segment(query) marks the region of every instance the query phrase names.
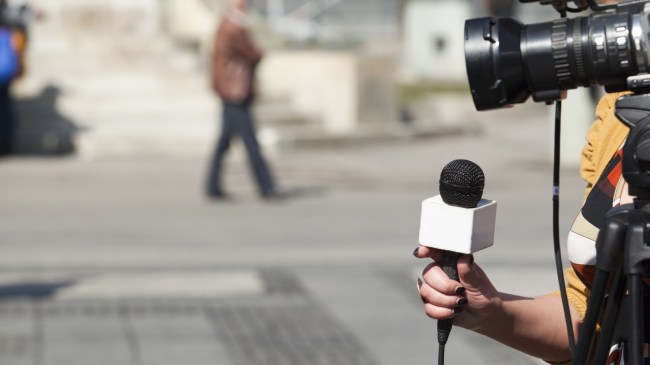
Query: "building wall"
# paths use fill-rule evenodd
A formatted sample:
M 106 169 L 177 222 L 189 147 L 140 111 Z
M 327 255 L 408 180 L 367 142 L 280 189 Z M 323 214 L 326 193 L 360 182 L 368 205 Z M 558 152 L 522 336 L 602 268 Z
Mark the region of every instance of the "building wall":
M 460 82 L 465 80 L 464 43 L 464 20 L 470 17 L 471 11 L 469 4 L 463 1 L 448 0 L 435 2 L 421 0 L 409 2 L 405 11 L 403 47 L 403 65 L 405 74 L 417 79 L 431 79 Z

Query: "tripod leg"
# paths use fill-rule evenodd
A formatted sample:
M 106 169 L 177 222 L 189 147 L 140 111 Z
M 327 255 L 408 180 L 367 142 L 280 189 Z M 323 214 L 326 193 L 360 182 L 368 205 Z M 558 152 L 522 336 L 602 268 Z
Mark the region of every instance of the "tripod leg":
M 601 308 L 604 300 L 606 290 L 606 286 L 609 279 L 609 273 L 599 269 L 596 273 L 589 298 L 583 326 L 580 333 L 574 359 L 572 362 L 573 365 L 582 365 L 587 364 L 589 354 L 594 336 L 596 325 L 601 312 Z
M 629 274 L 628 282 L 630 301 L 630 329 L 629 348 L 627 349 L 629 356 L 630 365 L 641 365 L 644 363 L 643 354 L 643 334 L 644 330 L 643 325 L 644 324 L 643 319 L 644 312 L 643 303 L 643 283 L 642 276 L 637 274 Z
M 640 212 L 635 219 L 636 223 L 630 225 L 626 238 L 624 267 L 628 282 L 629 308 L 629 337 L 628 348 L 626 348 L 630 365 L 640 365 L 644 364 L 644 291 L 643 276 L 645 272 L 645 263 L 650 262 L 650 247 L 645 244 L 645 240 L 648 232 L 648 222 L 650 222 L 650 212 Z M 647 204 L 644 208 L 650 208 Z M 637 198 L 635 204 L 639 203 Z
M 620 266 L 622 248 L 625 241 L 627 231 L 629 210 L 625 207 L 621 206 L 619 211 L 615 212 L 608 216 L 605 223 L 601 228 L 597 238 L 596 246 L 597 250 L 597 261 L 596 265 L 597 269 L 592 286 L 588 301 L 587 309 L 580 334 L 572 363 L 574 365 L 583 365 L 587 364 L 594 337 L 596 325 L 599 319 L 611 273 L 615 273 Z
M 613 336 L 618 320 L 625 288 L 625 278 L 620 267 L 616 272 L 610 292 L 610 296 L 608 300 L 603 322 L 601 329 L 601 335 L 597 344 L 596 350 L 592 364 L 605 364 L 610 352 Z

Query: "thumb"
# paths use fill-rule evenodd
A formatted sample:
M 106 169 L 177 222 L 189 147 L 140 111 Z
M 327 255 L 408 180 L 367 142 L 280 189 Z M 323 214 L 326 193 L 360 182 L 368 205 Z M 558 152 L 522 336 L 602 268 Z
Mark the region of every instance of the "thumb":
M 458 259 L 457 266 L 457 270 L 460 283 L 468 290 L 476 289 L 482 286 L 484 282 L 485 275 L 481 269 L 476 265 L 474 263 L 474 259 L 473 255 L 469 254 L 470 255 L 464 255 Z

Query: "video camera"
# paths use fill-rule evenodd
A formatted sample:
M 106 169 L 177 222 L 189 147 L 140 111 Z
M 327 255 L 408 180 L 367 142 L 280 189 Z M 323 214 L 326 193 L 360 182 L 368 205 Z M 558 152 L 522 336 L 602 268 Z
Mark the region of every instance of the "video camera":
M 554 21 L 525 25 L 512 18 L 499 18 L 489 17 L 470 19 L 465 22 L 465 54 L 468 79 L 476 110 L 494 109 L 525 102 L 531 94 L 536 102 L 551 102 L 565 98 L 566 90 L 598 84 L 604 86 L 607 92 L 630 90 L 639 93 L 650 93 L 650 0 L 635 0 L 605 5 L 598 4 L 593 0 L 574 0 L 575 7 L 570 7 L 567 0 L 543 0 L 539 3 L 551 5 L 564 16 Z M 566 12 L 579 12 L 590 9 L 595 13 L 583 17 L 565 18 Z M 520 0 L 520 2 L 537 2 L 533 0 Z

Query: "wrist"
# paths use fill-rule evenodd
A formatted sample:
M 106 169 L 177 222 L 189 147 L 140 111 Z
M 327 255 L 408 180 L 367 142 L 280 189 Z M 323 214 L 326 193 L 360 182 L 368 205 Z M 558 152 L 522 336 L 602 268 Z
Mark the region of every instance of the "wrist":
M 504 304 L 506 300 L 505 297 L 507 294 L 495 291 L 495 293 L 487 298 L 479 310 L 475 323 L 475 327 L 469 329 L 480 334 L 488 335 L 496 328 L 500 327 L 505 314 Z

